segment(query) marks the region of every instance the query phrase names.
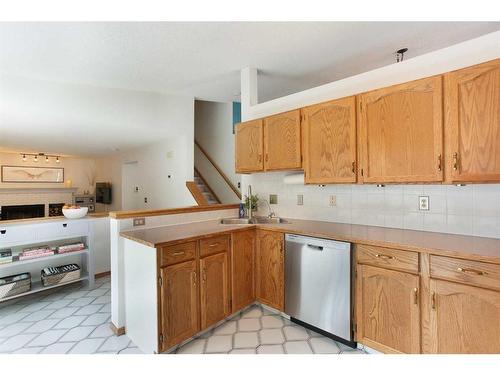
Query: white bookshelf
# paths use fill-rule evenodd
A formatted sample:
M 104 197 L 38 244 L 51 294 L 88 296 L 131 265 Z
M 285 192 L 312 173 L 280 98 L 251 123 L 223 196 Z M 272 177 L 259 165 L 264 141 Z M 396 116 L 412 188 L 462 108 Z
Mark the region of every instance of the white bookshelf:
M 0 249 L 11 248 L 13 255 L 17 255 L 24 248 L 42 245 L 60 245 L 64 243 L 83 242 L 87 247 L 81 250 L 31 259 L 19 260 L 8 263 L 0 264 L 0 278 L 30 271 L 32 287 L 30 291 L 18 295 L 0 299 L 0 303 L 20 297 L 74 283 L 84 281 L 88 283 L 91 288 L 94 284 L 94 256 L 92 247 L 93 241 L 92 225 L 87 219 L 68 220 L 64 218 L 48 222 L 43 220 L 28 223 L 22 222 L 18 223 L 0 223 Z M 81 268 L 81 277 L 71 282 L 44 287 L 41 283 L 40 275 L 42 268 L 57 266 L 76 262 Z

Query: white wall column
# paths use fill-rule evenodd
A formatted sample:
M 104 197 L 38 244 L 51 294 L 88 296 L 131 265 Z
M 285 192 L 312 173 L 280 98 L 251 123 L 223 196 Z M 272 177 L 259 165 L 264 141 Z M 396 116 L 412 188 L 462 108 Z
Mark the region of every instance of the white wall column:
M 256 68 L 246 67 L 241 70 L 241 111 L 242 121 L 247 120 L 248 115 L 250 112 L 250 107 L 258 104 L 258 83 L 257 78 L 258 72 Z

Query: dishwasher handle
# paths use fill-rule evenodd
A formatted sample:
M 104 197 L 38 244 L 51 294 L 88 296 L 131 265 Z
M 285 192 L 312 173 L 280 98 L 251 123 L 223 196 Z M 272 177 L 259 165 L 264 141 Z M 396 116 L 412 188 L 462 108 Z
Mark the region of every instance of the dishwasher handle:
M 307 247 L 315 250 L 322 251 L 323 251 L 324 247 L 323 249 L 323 246 L 320 246 L 311 244 L 307 244 Z

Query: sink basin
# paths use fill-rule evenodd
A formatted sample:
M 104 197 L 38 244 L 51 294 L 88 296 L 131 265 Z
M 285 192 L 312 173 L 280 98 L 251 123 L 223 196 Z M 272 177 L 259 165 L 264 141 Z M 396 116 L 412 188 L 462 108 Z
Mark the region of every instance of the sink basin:
M 247 218 L 227 218 L 221 219 L 221 224 L 241 225 L 246 224 L 272 224 L 289 223 L 285 219 L 277 217 L 271 217 L 273 218 L 265 217 L 253 217 L 251 220 Z

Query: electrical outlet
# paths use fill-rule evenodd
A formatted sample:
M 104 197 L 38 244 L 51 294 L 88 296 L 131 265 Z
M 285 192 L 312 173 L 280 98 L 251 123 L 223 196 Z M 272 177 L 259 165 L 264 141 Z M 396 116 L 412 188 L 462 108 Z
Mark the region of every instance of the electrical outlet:
M 429 200 L 429 196 L 419 196 L 419 210 L 423 210 L 427 211 L 430 209 Z
M 303 205 L 303 194 L 297 194 L 297 205 L 301 205 L 299 206 Z
M 276 194 L 270 194 L 269 197 L 269 204 L 278 204 L 278 195 Z
M 329 205 L 332 207 L 336 206 L 337 204 L 336 200 L 336 196 L 334 195 L 330 195 L 329 201 Z
M 145 225 L 145 218 L 134 218 L 133 221 L 133 226 L 141 226 Z
M 146 197 L 144 197 L 144 203 L 148 203 L 148 198 Z

